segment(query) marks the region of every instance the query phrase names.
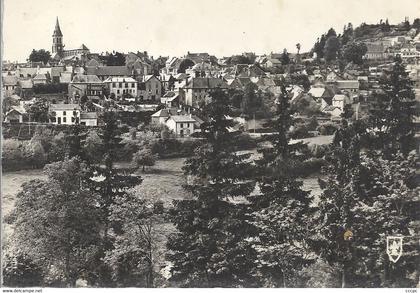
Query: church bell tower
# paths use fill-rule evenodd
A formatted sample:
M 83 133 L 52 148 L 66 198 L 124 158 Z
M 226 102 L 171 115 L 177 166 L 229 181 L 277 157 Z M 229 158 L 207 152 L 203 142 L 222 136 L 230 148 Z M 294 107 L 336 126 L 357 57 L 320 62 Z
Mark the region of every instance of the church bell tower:
M 55 28 L 52 36 L 53 38 L 52 51 L 52 55 L 56 54 L 57 53 L 60 55 L 62 55 L 63 51 L 63 35 L 60 28 L 58 18 L 57 16 Z

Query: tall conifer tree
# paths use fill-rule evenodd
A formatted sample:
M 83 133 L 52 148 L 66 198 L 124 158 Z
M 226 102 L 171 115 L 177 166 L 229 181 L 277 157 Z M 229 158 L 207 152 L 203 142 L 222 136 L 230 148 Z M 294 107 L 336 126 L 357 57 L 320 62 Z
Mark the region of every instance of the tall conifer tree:
M 184 170 L 190 181 L 185 188 L 192 193 L 192 198 L 187 200 L 175 201 L 171 214 L 171 220 L 179 231 L 168 242 L 169 253 L 168 258 L 172 263 L 172 281 L 178 282 L 180 286 L 193 287 L 231 287 L 256 286 L 255 279 L 247 271 L 252 268 L 252 258 L 247 255 L 253 251 L 249 246 L 241 240 L 247 235 L 248 224 L 243 220 L 242 205 L 233 199 L 244 199 L 253 189 L 255 184 L 247 179 L 249 172 L 249 164 L 244 161 L 248 155 L 236 155 L 233 148 L 235 135 L 228 131 L 234 124 L 228 116 L 230 112 L 229 99 L 222 90 L 215 90 L 211 96 L 211 102 L 204 107 L 203 111 L 206 121 L 202 126 L 202 131 L 205 137 L 205 143 L 194 151 L 194 155 L 185 162 Z

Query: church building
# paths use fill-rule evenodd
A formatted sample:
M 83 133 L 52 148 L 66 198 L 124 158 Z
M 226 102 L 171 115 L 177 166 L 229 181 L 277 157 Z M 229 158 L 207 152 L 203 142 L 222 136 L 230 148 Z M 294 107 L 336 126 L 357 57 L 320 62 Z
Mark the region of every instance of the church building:
M 53 59 L 57 61 L 64 59 L 71 59 L 73 58 L 82 56 L 90 53 L 89 49 L 83 44 L 78 48 L 76 49 L 64 50 L 63 37 L 63 35 L 60 28 L 59 22 L 57 16 L 55 28 L 52 37 L 53 38 L 52 51 Z

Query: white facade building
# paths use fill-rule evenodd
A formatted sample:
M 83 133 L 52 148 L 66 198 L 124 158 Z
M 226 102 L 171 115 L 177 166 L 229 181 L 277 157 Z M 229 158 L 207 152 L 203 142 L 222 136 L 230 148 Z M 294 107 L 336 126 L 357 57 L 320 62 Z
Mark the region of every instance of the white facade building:
M 104 82 L 108 87 L 110 91 L 110 94 L 114 94 L 117 99 L 120 99 L 124 94 L 128 94 L 135 98 L 138 94 L 138 89 L 137 91 L 138 86 L 138 82 L 134 79 L 130 77 L 109 77 L 109 78 L 104 81 Z
M 192 115 L 173 115 L 175 116 L 171 116 L 166 120 L 166 124 L 170 130 L 174 132 L 174 134 L 178 137 L 183 137 L 191 135 L 194 131 L 194 125 L 197 121 L 190 116 Z
M 51 104 L 49 110 L 49 112 L 52 116 L 51 123 L 55 124 L 74 125 L 79 123 L 80 121 L 80 113 L 81 107 L 77 104 Z

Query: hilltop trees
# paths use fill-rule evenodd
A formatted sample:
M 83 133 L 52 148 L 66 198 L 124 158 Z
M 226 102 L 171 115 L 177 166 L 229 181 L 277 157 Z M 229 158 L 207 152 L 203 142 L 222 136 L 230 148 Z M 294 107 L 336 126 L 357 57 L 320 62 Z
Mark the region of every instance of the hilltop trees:
M 286 65 L 290 63 L 290 58 L 288 53 L 286 49 L 284 49 L 282 54 L 280 58 L 280 62 L 281 60 L 282 65 Z
M 190 178 L 186 189 L 191 192 L 192 198 L 174 202 L 174 207 L 170 212 L 171 220 L 179 231 L 168 242 L 169 253 L 168 258 L 173 264 L 172 270 L 172 281 L 178 282 L 181 286 L 204 287 L 247 287 L 256 285 L 256 280 L 249 272 L 253 267 L 249 254 L 253 250 L 242 240 L 248 236 L 247 228 L 248 224 L 244 220 L 241 204 L 231 201 L 235 198 L 242 198 L 250 193 L 254 186 L 253 182 L 245 179 L 249 172 L 249 166 L 244 160 L 248 156 L 235 154 L 232 149 L 234 137 L 227 129 L 232 126 L 232 121 L 225 118 L 230 114 L 228 100 L 223 91 L 219 90 L 212 93 L 212 102 L 205 106 L 203 113 L 209 120 L 202 125 L 202 130 L 207 142 L 195 150 L 193 157 L 187 160 L 184 169 L 186 175 Z
M 367 50 L 367 46 L 363 43 L 359 43 L 351 42 L 343 48 L 343 56 L 346 60 L 348 62 L 352 62 L 355 64 L 361 65 L 363 62 L 363 56 L 366 54 Z
M 28 60 L 31 62 L 43 62 L 45 65 L 50 60 L 51 56 L 50 52 L 43 49 L 37 50 L 33 49 L 29 56 Z
M 327 62 L 330 62 L 335 60 L 338 58 L 340 50 L 340 42 L 338 38 L 336 36 L 332 35 L 326 41 L 324 49 L 324 57 Z
M 106 56 L 105 57 L 105 61 L 107 66 L 121 66 L 125 65 L 125 56 L 123 53 L 117 52 L 113 52 L 113 53 Z

